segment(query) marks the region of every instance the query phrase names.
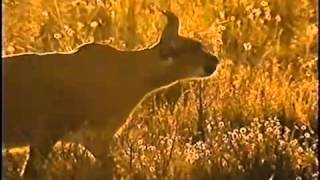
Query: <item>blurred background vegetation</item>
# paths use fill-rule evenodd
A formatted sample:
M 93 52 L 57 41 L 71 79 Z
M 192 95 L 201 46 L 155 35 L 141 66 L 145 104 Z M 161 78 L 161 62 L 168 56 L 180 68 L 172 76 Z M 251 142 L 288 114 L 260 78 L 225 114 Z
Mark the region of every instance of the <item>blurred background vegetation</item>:
M 318 41 L 317 2 L 312 0 L 174 0 L 170 1 L 158 0 L 54 0 L 50 1 L 40 0 L 3 0 L 3 54 L 16 54 L 26 52 L 35 52 L 70 51 L 85 42 L 95 42 L 107 44 L 122 49 L 141 49 L 156 43 L 166 22 L 165 17 L 148 7 L 152 3 L 176 13 L 180 20 L 180 35 L 200 41 L 221 60 L 221 65 L 215 75 L 208 79 L 179 82 L 170 88 L 163 89 L 147 97 L 128 118 L 128 125 L 133 122 L 135 127 L 127 128 L 118 135 L 113 147 L 113 153 L 116 164 L 115 179 L 212 179 L 216 180 L 233 179 L 317 179 L 319 175 L 317 153 L 318 133 L 317 129 L 318 119 L 317 113 L 318 87 L 317 67 L 318 59 L 317 51 Z M 57 147 L 47 165 L 50 179 L 84 179 L 91 176 L 90 172 L 92 157 L 78 145 L 70 145 Z M 7 157 L 7 177 L 15 179 L 21 171 L 21 163 L 26 156 L 26 151 Z

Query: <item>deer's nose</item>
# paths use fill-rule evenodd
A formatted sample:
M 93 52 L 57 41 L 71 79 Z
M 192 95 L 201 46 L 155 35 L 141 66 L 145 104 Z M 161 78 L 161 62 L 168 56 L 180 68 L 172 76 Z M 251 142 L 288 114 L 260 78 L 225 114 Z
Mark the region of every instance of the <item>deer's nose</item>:
M 207 74 L 207 75 L 211 75 L 216 69 L 218 62 L 218 60 L 216 56 L 211 56 L 209 59 L 208 64 L 206 64 L 206 67 L 205 65 L 204 70 Z
M 214 66 L 210 66 L 208 65 L 204 67 L 204 70 L 207 75 L 211 75 L 214 71 L 215 70 Z

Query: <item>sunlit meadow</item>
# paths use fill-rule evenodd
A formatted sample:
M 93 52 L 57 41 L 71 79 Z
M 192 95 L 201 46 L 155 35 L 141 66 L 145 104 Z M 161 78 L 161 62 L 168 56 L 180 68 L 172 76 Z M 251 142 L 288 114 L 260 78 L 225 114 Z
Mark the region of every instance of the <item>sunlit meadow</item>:
M 317 153 L 318 133 L 317 99 L 318 91 L 317 66 L 318 60 L 317 49 L 318 31 L 316 1 L 310 0 L 200 0 L 191 1 L 185 0 L 160 1 L 153 0 L 51 0 L 3 0 L 3 54 L 14 54 L 26 52 L 70 51 L 82 43 L 93 41 L 106 44 L 122 49 L 134 49 L 147 47 L 156 42 L 167 20 L 160 13 L 150 8 L 151 3 L 175 13 L 181 21 L 179 33 L 184 36 L 199 40 L 221 60 L 221 65 L 216 73 L 208 79 L 178 82 L 173 87 L 160 90 L 146 98 L 128 118 L 128 122 L 116 136 L 112 150 L 116 164 L 115 179 L 133 179 L 200 180 L 211 179 L 215 180 L 232 179 L 242 180 L 251 179 L 302 179 L 317 179 L 319 175 Z M 92 177 L 94 158 L 79 145 L 62 143 L 57 145 L 47 164 L 48 179 L 84 179 Z M 27 152 L 17 150 L 6 155 L 6 178 L 16 179 L 22 171 Z

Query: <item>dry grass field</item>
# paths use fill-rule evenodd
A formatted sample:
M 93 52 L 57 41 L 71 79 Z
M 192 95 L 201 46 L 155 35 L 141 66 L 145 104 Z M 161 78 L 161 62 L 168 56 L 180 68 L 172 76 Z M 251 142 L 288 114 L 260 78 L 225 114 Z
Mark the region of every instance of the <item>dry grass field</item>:
M 14 54 L 26 52 L 39 52 L 68 51 L 85 42 L 95 41 L 123 49 L 134 49 L 148 46 L 155 43 L 165 24 L 165 18 L 158 12 L 150 10 L 149 6 L 151 2 L 165 9 L 169 9 L 180 18 L 180 35 L 199 40 L 222 60 L 219 69 L 212 77 L 201 80 L 179 82 L 171 88 L 162 89 L 146 97 L 143 101 L 128 118 L 129 126 L 116 136 L 112 150 L 116 164 L 115 179 L 210 180 L 245 180 L 249 179 L 284 180 L 300 180 L 319 179 L 319 163 L 317 158 L 318 90 L 317 48 L 318 42 L 317 5 L 314 0 L 184 0 L 118 0 L 51 0 L 4 0 L 2 4 L 3 8 L 3 54 Z M 63 143 L 52 152 L 47 165 L 49 179 L 90 179 L 94 162 L 94 158 L 79 145 Z M 5 164 L 6 169 L 5 174 L 8 179 L 17 179 L 23 168 L 23 164 L 28 152 L 20 149 L 6 155 Z

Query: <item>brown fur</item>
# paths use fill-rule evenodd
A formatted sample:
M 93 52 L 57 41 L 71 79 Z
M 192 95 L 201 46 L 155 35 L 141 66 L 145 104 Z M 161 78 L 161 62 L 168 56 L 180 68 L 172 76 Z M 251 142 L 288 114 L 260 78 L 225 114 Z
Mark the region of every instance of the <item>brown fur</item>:
M 106 45 L 92 44 L 84 45 L 72 54 L 60 54 L 56 53 L 39 55 L 35 54 L 27 54 L 3 58 L 4 72 L 4 140 L 6 148 L 25 145 L 30 145 L 30 156 L 24 176 L 32 178 L 37 176 L 35 161 L 39 158 L 39 154 L 46 156 L 50 152 L 53 145 L 67 133 L 78 130 L 85 122 L 91 128 L 108 132 L 107 141 L 111 141 L 113 135 L 121 126 L 132 109 L 147 92 L 180 79 L 190 77 L 197 77 L 210 75 L 215 69 L 218 62 L 215 57 L 202 50 L 200 43 L 189 39 L 178 36 L 178 29 L 171 29 L 167 26 L 160 42 L 149 48 L 137 51 L 121 51 Z M 91 147 L 86 147 L 96 155 L 101 153 Z M 170 26 L 171 18 L 166 11 Z

